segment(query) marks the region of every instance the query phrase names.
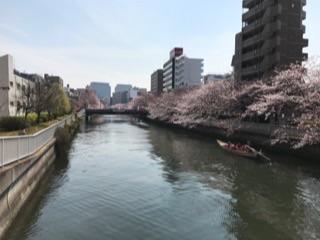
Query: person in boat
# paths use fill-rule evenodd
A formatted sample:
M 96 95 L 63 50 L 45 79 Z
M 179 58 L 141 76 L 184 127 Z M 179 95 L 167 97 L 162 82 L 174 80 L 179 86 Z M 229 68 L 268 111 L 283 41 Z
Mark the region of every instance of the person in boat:
M 246 152 L 250 152 L 250 149 L 246 146 L 248 145 L 239 144 L 241 143 L 233 144 L 229 142 L 228 141 L 227 147 L 233 150 L 238 151 Z

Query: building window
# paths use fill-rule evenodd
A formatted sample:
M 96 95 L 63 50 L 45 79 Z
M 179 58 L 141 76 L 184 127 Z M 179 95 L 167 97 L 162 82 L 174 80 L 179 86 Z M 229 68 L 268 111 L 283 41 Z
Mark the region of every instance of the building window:
M 19 100 L 17 103 L 17 111 L 20 111 L 22 109 L 22 105 Z
M 14 102 L 12 101 L 10 101 L 10 106 L 14 106 Z
M 21 85 L 18 83 L 17 84 L 17 89 L 20 90 Z
M 10 87 L 13 87 L 13 83 L 14 82 L 10 81 Z

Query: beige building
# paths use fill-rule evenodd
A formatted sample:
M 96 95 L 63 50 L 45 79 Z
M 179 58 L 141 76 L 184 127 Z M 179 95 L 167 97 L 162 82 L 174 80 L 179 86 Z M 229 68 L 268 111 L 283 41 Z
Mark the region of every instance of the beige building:
M 35 85 L 35 79 L 38 75 L 33 75 L 21 73 L 15 70 L 14 67 L 13 57 L 9 55 L 4 56 L 0 57 L 0 117 L 9 116 L 18 116 L 24 114 L 24 106 L 26 101 L 24 92 L 29 88 L 33 89 Z

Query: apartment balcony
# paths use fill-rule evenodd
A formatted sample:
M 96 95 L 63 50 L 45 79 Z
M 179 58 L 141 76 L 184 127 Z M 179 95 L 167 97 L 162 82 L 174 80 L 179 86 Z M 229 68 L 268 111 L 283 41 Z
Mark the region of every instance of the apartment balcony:
M 171 59 L 169 60 L 168 60 L 164 63 L 163 68 L 164 71 L 172 67 L 172 59 Z
M 250 8 L 254 6 L 258 3 L 259 3 L 260 0 L 244 0 L 243 3 L 242 7 L 245 8 Z
M 265 42 L 261 49 L 261 50 L 263 54 L 267 54 L 273 51 L 273 49 L 277 48 L 281 44 L 281 40 L 279 36 L 276 37 L 272 39 L 269 39 L 266 41 Z
M 244 34 L 252 32 L 259 28 L 263 27 L 263 26 L 265 23 L 260 19 L 258 20 L 257 20 L 254 22 L 247 25 L 242 28 L 242 33 Z
M 280 21 L 278 19 L 277 21 L 266 24 L 263 30 L 262 35 L 266 38 L 271 35 L 276 31 L 282 30 L 281 29 L 282 25 Z
M 280 37 L 276 37 L 274 38 L 265 40 L 261 46 L 260 44 L 260 47 L 253 49 L 250 51 L 242 54 L 241 56 L 241 60 L 242 64 L 244 62 L 248 63 L 249 62 L 257 61 L 267 55 L 271 53 L 279 46 L 281 42 Z
M 258 4 L 246 12 L 242 15 L 242 19 L 244 22 L 249 20 L 255 17 L 263 11 L 268 7 L 272 5 L 272 2 L 264 0 L 263 2 Z
M 309 43 L 309 40 L 307 39 L 303 39 L 302 42 L 302 46 L 304 47 L 308 47 Z
M 164 82 L 171 81 L 172 77 L 171 75 L 169 76 L 167 76 L 163 78 L 163 80 Z
M 270 22 L 273 17 L 278 15 L 281 14 L 282 9 L 281 5 L 275 5 L 275 6 L 268 8 L 267 9 L 264 13 L 262 17 L 253 22 L 250 23 L 242 28 L 242 31 L 243 35 L 252 33 L 253 32 L 262 27 L 266 24 Z
M 245 76 L 254 74 L 260 71 L 260 64 L 255 64 L 257 65 L 250 66 L 242 69 L 242 75 Z
M 171 88 L 172 86 L 172 81 L 164 81 L 163 86 L 163 87 L 167 88 Z
M 245 48 L 253 46 L 258 44 L 262 42 L 273 32 L 281 29 L 281 25 L 280 21 L 276 21 L 278 22 L 271 23 L 266 25 L 261 33 L 254 35 L 254 36 L 242 41 L 242 47 Z
M 261 64 L 261 69 L 265 72 L 269 71 L 271 69 L 275 66 L 277 66 L 280 61 L 280 53 L 278 52 L 271 54 L 265 56 Z
M 242 44 L 242 48 L 246 48 L 251 46 L 256 45 L 260 43 L 264 40 L 263 37 L 263 35 L 262 34 L 258 34 L 254 36 L 245 40 L 243 40 Z
M 260 50 L 255 50 L 251 51 L 242 55 L 242 61 L 244 62 L 257 59 L 258 58 L 262 56 L 262 54 Z
M 301 15 L 301 19 L 304 20 L 306 19 L 306 11 L 302 10 Z
M 306 0 L 302 0 L 301 2 L 302 6 L 306 6 Z
M 271 40 L 268 40 L 264 42 L 261 48 L 255 49 L 242 55 L 242 61 L 244 62 L 257 59 L 262 57 L 267 54 L 273 51 L 276 47 L 280 45 L 280 37 L 279 39 L 278 37 Z
M 163 75 L 164 78 L 168 76 L 171 76 L 172 72 L 171 68 L 170 70 L 164 72 Z

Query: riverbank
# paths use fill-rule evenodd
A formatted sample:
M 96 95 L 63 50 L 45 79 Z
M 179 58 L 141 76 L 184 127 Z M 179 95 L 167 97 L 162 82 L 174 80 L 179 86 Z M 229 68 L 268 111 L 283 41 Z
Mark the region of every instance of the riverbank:
M 69 116 L 67 115 L 63 116 L 61 116 L 55 119 L 49 120 L 36 124 L 31 124 L 31 126 L 27 126 L 25 129 L 9 131 L 5 131 L 0 129 L 0 137 L 12 136 L 29 135 L 35 134 L 40 131 L 49 127 L 59 122 L 65 118 Z M 27 122 L 29 121 L 25 120 L 23 120 Z
M 12 136 L 7 138 L 2 138 L 2 147 L 0 147 L 2 157 L 0 171 L 0 239 L 12 223 L 22 207 L 23 207 L 36 189 L 41 180 L 51 166 L 57 156 L 64 154 L 71 142 L 79 127 L 80 118 L 77 115 L 66 118 L 34 135 L 18 136 Z
M 203 126 L 199 125 L 194 127 L 188 127 L 177 124 L 170 123 L 154 119 L 152 119 L 144 114 L 138 117 L 145 121 L 151 123 L 161 126 L 173 129 L 177 129 L 191 132 L 212 138 L 236 142 L 247 144 L 249 142 L 251 146 L 252 146 L 258 149 L 261 149 L 266 152 L 281 154 L 284 154 L 300 158 L 306 160 L 319 161 L 320 151 L 320 145 L 306 146 L 302 148 L 298 149 L 294 149 L 288 144 L 272 144 L 272 134 L 274 130 L 272 125 L 268 124 L 250 123 L 243 122 L 238 124 L 238 126 L 231 132 L 220 123 L 215 125 L 207 126 Z

